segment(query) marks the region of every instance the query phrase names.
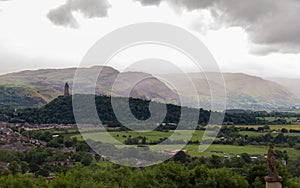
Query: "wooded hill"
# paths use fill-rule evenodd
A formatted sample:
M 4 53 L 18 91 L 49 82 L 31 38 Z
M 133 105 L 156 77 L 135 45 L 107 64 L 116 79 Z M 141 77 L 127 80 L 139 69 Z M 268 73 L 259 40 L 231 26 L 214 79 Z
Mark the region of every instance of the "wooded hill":
M 75 121 L 73 113 L 72 96 L 64 97 L 65 96 L 60 96 L 41 108 L 29 108 L 16 111 L 12 110 L 0 110 L 0 121 L 4 121 L 24 123 L 27 122 L 33 124 L 75 124 Z M 184 111 L 185 119 L 195 119 L 195 114 L 199 115 L 198 125 L 207 125 L 211 112 L 206 110 L 178 106 L 171 104 L 165 104 L 153 102 L 153 105 L 160 109 L 166 106 L 167 113 L 163 121 L 168 124 L 173 123 L 177 124 L 179 122 L 181 110 Z M 105 124 L 111 127 L 116 127 L 121 125 L 118 121 L 114 113 L 111 103 L 111 97 L 103 96 L 79 96 L 83 106 L 90 97 L 95 97 L 96 106 L 99 117 L 103 124 Z M 268 122 L 256 117 L 260 115 L 262 116 L 268 116 L 268 113 L 261 113 L 241 110 L 243 111 L 226 113 L 224 121 L 226 123 L 241 124 L 265 124 Z M 130 98 L 129 101 L 129 106 L 132 114 L 139 120 L 146 120 L 151 117 L 149 107 L 150 101 L 146 100 Z M 128 99 L 126 98 L 119 97 L 114 99 L 121 111 L 128 106 Z M 86 123 L 91 123 L 87 117 Z M 184 122 L 187 123 L 197 124 L 195 122 Z

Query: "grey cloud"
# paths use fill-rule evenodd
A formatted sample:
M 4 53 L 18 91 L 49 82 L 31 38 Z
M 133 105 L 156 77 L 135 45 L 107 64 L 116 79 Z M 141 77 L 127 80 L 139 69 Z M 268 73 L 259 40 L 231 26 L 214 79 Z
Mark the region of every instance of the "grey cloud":
M 139 1 L 142 5 L 146 6 L 153 5 L 160 5 L 161 2 L 165 1 L 183 8 L 185 8 L 189 10 L 199 9 L 201 8 L 205 8 L 213 5 L 216 0 L 136 0 L 134 1 Z
M 53 23 L 57 25 L 65 26 L 75 28 L 79 28 L 79 23 L 78 25 L 77 21 L 73 15 L 72 12 L 76 11 L 81 13 L 86 17 L 88 18 L 105 17 L 108 15 L 108 10 L 111 6 L 108 2 L 107 0 L 68 0 L 66 3 L 60 6 L 55 9 L 50 10 L 48 14 L 47 15 L 48 19 Z
M 249 1 L 231 0 L 221 1 L 214 7 L 221 12 L 221 15 L 215 18 L 230 26 L 241 26 L 247 31 L 250 40 L 256 44 L 263 46 L 251 51 L 259 54 L 266 54 L 274 52 L 289 53 L 300 53 L 300 24 L 299 20 L 300 14 L 300 1 L 294 0 L 280 0 L 276 1 L 270 0 L 253 0 Z
M 139 1 L 142 5 L 146 6 L 150 6 L 154 5 L 159 6 L 161 2 L 161 0 L 136 0 L 134 1 Z
M 181 7 L 185 8 L 189 10 L 201 9 L 210 7 L 214 5 L 215 3 L 219 1 L 220 0 L 169 0 L 169 2 Z
M 100 17 L 106 17 L 108 14 L 108 9 L 112 6 L 105 0 L 73 0 L 72 2 L 71 0 L 72 10 L 82 12 L 85 16 L 89 18 Z
M 249 36 L 249 39 L 254 43 L 260 46 L 259 48 L 251 51 L 260 54 L 264 54 L 273 52 L 292 53 L 300 53 L 300 24 L 299 20 L 300 16 L 300 0 L 222 0 L 160 0 L 165 1 L 170 4 L 190 11 L 202 9 L 209 9 L 216 21 L 216 23 L 212 28 L 216 25 L 220 27 L 227 26 L 239 26 L 245 29 Z
M 71 6 L 69 4 L 65 4 L 55 9 L 50 10 L 48 14 L 47 15 L 48 19 L 52 21 L 51 22 L 57 25 L 68 26 L 68 27 L 77 28 L 78 26 L 78 24 L 76 20 L 72 14 Z

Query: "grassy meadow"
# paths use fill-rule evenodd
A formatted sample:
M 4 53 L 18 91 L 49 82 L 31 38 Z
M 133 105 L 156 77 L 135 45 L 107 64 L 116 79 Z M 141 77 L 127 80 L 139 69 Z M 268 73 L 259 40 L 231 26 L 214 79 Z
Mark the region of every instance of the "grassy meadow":
M 244 153 L 248 153 L 250 155 L 262 155 L 267 154 L 268 146 L 252 145 L 241 146 L 233 145 L 214 144 L 210 146 L 203 152 L 199 152 L 199 144 L 189 144 L 184 147 L 184 149 L 188 150 L 189 155 L 198 157 L 203 156 L 209 156 L 213 155 L 224 156 L 232 156 Z M 106 132 L 97 132 L 85 133 L 85 137 L 93 140 L 97 140 L 100 136 L 102 140 L 108 140 L 107 144 L 110 143 L 109 140 L 112 136 L 122 144 L 126 139 L 141 136 L 147 138 L 147 144 L 151 141 L 156 141 L 162 138 L 167 138 L 173 134 L 173 133 L 183 138 L 188 137 L 191 131 L 185 130 L 179 130 L 174 133 L 175 131 L 162 132 L 158 131 L 140 132 L 129 131 L 109 132 L 109 134 Z M 291 158 L 295 158 L 300 157 L 300 151 L 292 148 L 280 147 L 276 147 L 277 150 L 283 151 L 287 151 Z M 204 131 L 200 130 L 196 130 L 193 135 L 191 140 L 194 141 L 198 140 L 201 141 Z M 177 149 L 181 146 L 174 144 L 172 145 L 159 145 L 154 148 L 162 150 L 165 149 Z M 241 131 L 240 134 L 252 136 L 256 136 L 263 134 L 268 134 L 266 133 L 262 133 L 247 131 Z M 83 139 L 80 134 L 72 134 L 71 138 L 75 137 L 79 140 Z M 294 136 L 298 135 L 299 137 L 300 134 L 295 134 Z M 294 134 L 292 133 L 285 133 L 288 134 Z

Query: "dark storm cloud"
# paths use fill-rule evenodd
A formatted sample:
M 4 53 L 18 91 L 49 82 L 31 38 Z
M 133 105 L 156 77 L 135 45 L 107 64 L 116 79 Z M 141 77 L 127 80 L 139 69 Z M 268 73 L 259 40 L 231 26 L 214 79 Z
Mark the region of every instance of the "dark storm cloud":
M 206 9 L 210 10 L 219 27 L 228 26 L 238 26 L 244 28 L 248 34 L 251 41 L 258 45 L 259 49 L 252 50 L 253 53 L 264 54 L 273 52 L 294 53 L 300 53 L 300 1 L 298 0 L 160 0 L 189 11 L 195 10 Z
M 55 9 L 50 10 L 47 16 L 51 22 L 57 25 L 59 25 L 76 28 L 79 26 L 75 18 L 71 12 L 75 11 L 82 13 L 86 18 L 106 17 L 108 14 L 108 10 L 111 6 L 108 2 L 107 0 L 68 0 L 66 3 L 60 6 Z

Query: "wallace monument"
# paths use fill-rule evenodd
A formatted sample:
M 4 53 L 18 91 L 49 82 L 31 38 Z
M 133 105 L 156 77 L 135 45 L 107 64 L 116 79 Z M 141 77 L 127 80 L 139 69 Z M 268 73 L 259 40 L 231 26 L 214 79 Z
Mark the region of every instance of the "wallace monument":
M 69 96 L 70 94 L 69 89 L 69 85 L 67 82 L 64 87 L 64 96 Z

